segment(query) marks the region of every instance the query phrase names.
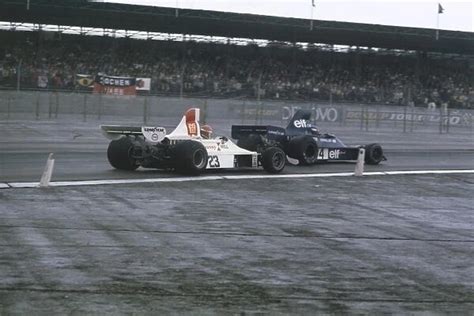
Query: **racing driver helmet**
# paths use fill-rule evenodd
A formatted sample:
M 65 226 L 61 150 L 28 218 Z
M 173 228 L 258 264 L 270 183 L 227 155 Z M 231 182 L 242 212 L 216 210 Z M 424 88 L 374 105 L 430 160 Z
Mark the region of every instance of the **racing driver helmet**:
M 319 135 L 320 133 L 319 129 L 315 126 L 311 126 L 310 130 L 312 135 Z
M 210 139 L 212 135 L 213 131 L 212 127 L 209 125 L 203 125 L 200 130 L 201 136 L 205 139 Z

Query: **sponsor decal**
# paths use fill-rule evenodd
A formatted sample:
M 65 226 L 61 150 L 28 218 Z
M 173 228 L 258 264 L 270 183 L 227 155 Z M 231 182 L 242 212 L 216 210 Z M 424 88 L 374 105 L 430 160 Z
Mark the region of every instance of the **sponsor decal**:
M 306 122 L 306 120 L 302 119 L 301 119 L 297 120 L 296 119 L 293 123 L 293 125 L 297 128 L 304 128 L 309 127 L 312 125 Z
M 361 111 L 347 111 L 345 118 L 347 120 L 359 120 L 364 119 L 376 121 L 400 121 L 415 122 L 424 123 L 422 122 L 436 123 L 441 121 L 445 125 L 449 123 L 451 125 L 461 125 L 463 124 L 461 115 L 458 113 L 451 113 L 450 115 L 444 114 L 445 115 L 423 113 L 421 114 L 404 113 L 382 112 L 376 113 L 378 112 L 361 113 Z
M 114 77 L 110 76 L 97 76 L 95 82 L 102 84 L 100 85 L 105 85 L 123 87 L 127 87 L 133 85 L 135 85 L 135 78 Z
M 146 132 L 156 133 L 163 132 L 161 133 L 165 132 L 165 128 L 161 127 L 143 127 L 143 130 Z
M 339 113 L 337 109 L 333 107 L 313 107 L 310 109 L 312 113 L 312 117 L 317 121 L 326 121 L 333 122 L 337 121 L 339 117 Z M 298 106 L 283 106 L 282 109 L 282 119 L 285 120 L 289 119 L 302 107 Z
M 312 111 L 314 112 L 314 116 L 315 120 L 320 121 L 326 121 L 333 122 L 337 121 L 338 117 L 338 111 L 334 108 L 313 108 Z
M 112 95 L 136 95 L 136 78 L 130 77 L 120 77 L 104 75 L 97 75 L 95 76 L 93 92 Z
M 187 125 L 188 130 L 188 134 L 191 136 L 197 136 L 197 126 L 195 122 L 188 122 Z
M 339 159 L 340 155 L 344 153 L 339 149 L 332 149 L 324 148 L 318 150 L 318 159 L 320 160 Z
M 142 127 L 142 133 L 146 139 L 152 142 L 158 142 L 164 139 L 166 135 L 166 129 L 162 127 Z
M 276 130 L 270 130 L 272 129 L 268 130 L 268 134 L 271 134 L 280 136 L 284 136 L 285 134 L 285 132 L 284 131 Z
M 330 143 L 337 143 L 336 139 L 335 139 L 319 138 L 320 143 L 321 142 Z
M 205 148 L 209 151 L 217 151 L 218 149 L 218 147 L 213 145 L 205 145 Z
M 438 123 L 454 125 L 471 125 L 473 114 L 460 110 L 450 110 L 449 112 L 439 113 L 439 111 L 422 111 L 418 107 L 414 113 L 410 113 L 411 109 L 405 113 L 403 107 L 398 107 L 398 111 L 388 110 L 387 106 L 378 111 L 374 109 L 367 112 L 360 110 L 345 109 L 342 113 L 341 108 L 323 106 L 319 107 L 314 106 L 311 108 L 306 108 L 312 112 L 312 117 L 316 121 L 334 122 L 338 121 L 355 120 L 388 121 L 405 121 L 419 123 Z M 288 120 L 300 109 L 306 107 L 296 106 L 282 106 L 282 120 Z
M 209 151 L 218 151 L 225 150 L 229 149 L 228 145 L 224 143 L 224 141 L 220 140 L 222 141 L 214 143 L 217 145 L 211 144 L 205 144 L 205 148 Z

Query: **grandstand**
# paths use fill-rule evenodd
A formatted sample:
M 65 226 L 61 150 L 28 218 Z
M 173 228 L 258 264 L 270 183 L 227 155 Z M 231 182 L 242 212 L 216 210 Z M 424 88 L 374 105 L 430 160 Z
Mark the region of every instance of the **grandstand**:
M 425 106 L 430 103 L 445 104 L 452 108 L 474 108 L 474 34 L 469 32 L 440 31 L 439 39 L 435 39 L 435 30 L 341 22 L 315 21 L 309 29 L 310 20 L 196 10 L 136 6 L 108 3 L 93 3 L 81 0 L 62 2 L 47 0 L 32 0 L 28 3 L 18 0 L 7 0 L 0 3 L 0 19 L 2 23 L 0 55 L 0 87 L 6 89 L 26 89 L 84 91 L 91 90 L 78 84 L 78 74 L 94 76 L 97 72 L 115 76 L 143 77 L 151 78 L 150 90 L 142 93 L 223 98 L 292 100 L 369 103 Z

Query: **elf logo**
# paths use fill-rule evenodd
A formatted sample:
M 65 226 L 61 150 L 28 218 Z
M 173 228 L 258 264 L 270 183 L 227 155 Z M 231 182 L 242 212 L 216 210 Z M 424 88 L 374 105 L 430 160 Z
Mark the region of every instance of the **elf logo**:
M 335 159 L 339 159 L 341 154 L 343 154 L 340 149 L 332 149 L 324 148 L 318 150 L 318 159 L 323 160 Z
M 307 120 L 301 119 L 297 120 L 296 119 L 293 123 L 296 128 L 304 128 L 309 127 L 309 124 L 305 121 Z

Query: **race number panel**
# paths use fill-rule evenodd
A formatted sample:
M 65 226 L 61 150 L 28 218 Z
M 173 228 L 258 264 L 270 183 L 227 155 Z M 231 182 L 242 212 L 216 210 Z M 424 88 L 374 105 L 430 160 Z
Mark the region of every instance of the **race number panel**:
M 207 168 L 210 169 L 229 168 L 233 168 L 234 166 L 234 155 L 230 154 L 222 154 L 218 155 L 214 154 L 209 154 Z
M 339 159 L 341 154 L 341 150 L 339 149 L 323 148 L 318 150 L 318 160 L 330 160 Z

